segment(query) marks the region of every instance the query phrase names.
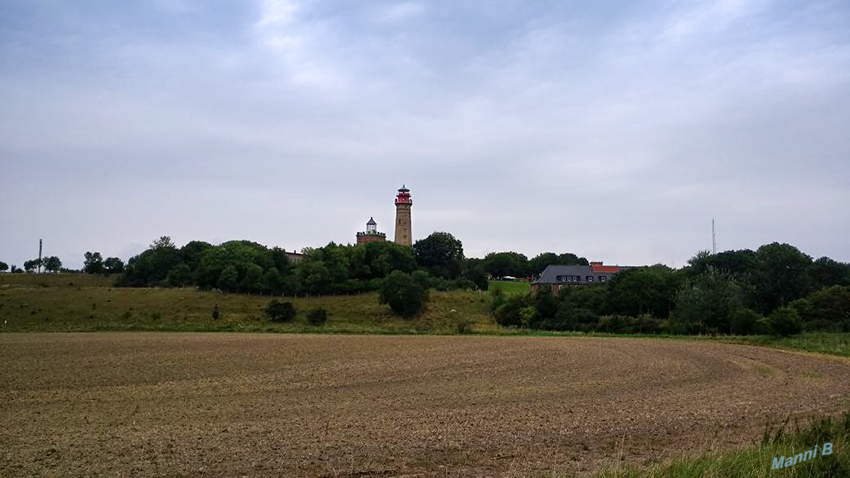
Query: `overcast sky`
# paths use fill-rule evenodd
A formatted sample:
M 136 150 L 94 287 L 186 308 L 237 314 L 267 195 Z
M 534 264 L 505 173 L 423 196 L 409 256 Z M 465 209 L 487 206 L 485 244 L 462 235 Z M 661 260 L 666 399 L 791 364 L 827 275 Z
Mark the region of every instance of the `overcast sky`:
M 462 240 L 467 257 L 511 249 L 532 256 L 544 251 L 569 252 L 608 263 L 682 265 L 699 250 L 711 249 L 711 220 L 716 218 L 718 250 L 752 248 L 775 241 L 792 243 L 810 255 L 850 261 L 850 3 L 843 1 L 694 1 L 544 2 L 514 1 L 341 2 L 309 1 L 0 1 L 0 261 L 18 265 L 38 255 L 38 238 L 45 240 L 45 255 L 58 255 L 68 267 L 80 267 L 87 249 L 126 260 L 161 235 L 170 235 L 179 246 L 194 239 L 217 243 L 236 238 L 292 249 L 353 241 L 371 215 L 392 238 L 395 191 L 405 183 L 411 190 L 414 239 L 445 230 Z

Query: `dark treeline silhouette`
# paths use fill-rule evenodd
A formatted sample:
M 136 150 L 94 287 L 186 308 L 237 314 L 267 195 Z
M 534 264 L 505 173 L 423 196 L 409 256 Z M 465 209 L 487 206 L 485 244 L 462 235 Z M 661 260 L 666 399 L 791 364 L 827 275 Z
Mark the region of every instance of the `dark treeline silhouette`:
M 132 287 L 172 287 L 195 286 L 205 289 L 218 289 L 231 292 L 285 294 L 339 294 L 378 290 L 383 279 L 393 271 L 409 273 L 419 270 L 429 273 L 431 287 L 443 290 L 458 288 L 487 289 L 486 277 L 478 261 L 464 259 L 461 242 L 447 233 L 435 233 L 411 247 L 404 247 L 391 242 L 375 242 L 359 246 L 330 244 L 324 247 L 303 250 L 299 262 L 290 261 L 285 251 L 279 248 L 270 248 L 254 242 L 242 240 L 231 241 L 218 245 L 197 241 L 190 242 L 181 248 L 176 247 L 168 237 L 163 237 L 154 242 L 149 249 L 129 260 L 117 285 Z
M 218 289 L 231 292 L 285 294 L 339 294 L 378 290 L 387 276 L 394 271 L 409 273 L 420 271 L 427 273 L 429 287 L 439 290 L 460 289 L 488 289 L 487 273 L 497 276 L 511 275 L 524 276 L 531 275 L 550 264 L 587 264 L 586 260 L 571 254 L 544 253 L 529 261 L 525 256 L 511 252 L 489 254 L 483 259 L 465 258 L 461 241 L 446 232 L 436 232 L 407 248 L 391 242 L 376 242 L 355 246 L 330 243 L 324 247 L 305 249 L 298 263 L 291 261 L 284 250 L 265 246 L 251 241 L 237 240 L 215 245 L 195 240 L 179 248 L 166 236 L 154 241 L 146 251 L 130 259 L 126 265 L 111 258 L 104 260 L 98 252 L 87 252 L 84 270 L 90 273 L 123 270 L 116 285 L 131 287 L 174 287 L 195 286 L 205 289 Z
M 850 331 L 850 265 L 825 257 L 815 260 L 788 244 L 772 243 L 755 250 L 728 251 L 714 255 L 701 251 L 682 269 L 676 270 L 660 265 L 631 269 L 620 273 L 607 283 L 562 289 L 556 296 L 542 287 L 536 294 L 510 297 L 494 293 L 491 310 L 499 324 L 537 329 L 613 332 L 617 333 L 734 334 L 772 333 L 779 335 L 791 335 L 802 330 Z

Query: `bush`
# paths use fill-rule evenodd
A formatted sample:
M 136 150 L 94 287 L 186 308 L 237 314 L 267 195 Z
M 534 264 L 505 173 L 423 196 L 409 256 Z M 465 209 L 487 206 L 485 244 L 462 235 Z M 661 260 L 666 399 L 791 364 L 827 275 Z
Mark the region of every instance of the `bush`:
M 498 309 L 504 304 L 506 300 L 506 296 L 501 288 L 497 288 L 489 292 L 491 299 L 489 305 L 489 310 L 491 314 L 495 317 Z
M 212 319 L 214 320 L 218 320 L 220 317 L 220 312 L 217 304 L 215 304 L 212 313 Z
M 268 304 L 265 310 L 265 315 L 269 317 L 272 321 L 279 322 L 285 322 L 294 319 L 296 315 L 296 310 L 292 303 L 287 301 L 281 302 L 276 299 L 272 299 Z
M 388 304 L 393 312 L 395 314 L 406 318 L 414 316 L 422 310 L 429 297 L 428 289 L 422 284 L 422 280 L 409 274 L 399 271 L 394 271 L 385 278 L 379 292 L 379 302 L 382 304 Z
M 731 322 L 731 332 L 735 335 L 748 335 L 756 333 L 758 321 L 763 318 L 761 315 L 750 309 L 739 309 L 733 314 Z
M 497 323 L 502 326 L 509 326 L 518 327 L 523 325 L 523 317 L 521 313 L 522 309 L 526 307 L 529 300 L 528 295 L 516 295 L 506 299 L 503 304 L 499 306 L 495 313 Z
M 773 311 L 769 318 L 769 324 L 772 334 L 779 336 L 786 337 L 800 333 L 802 330 L 802 325 L 797 312 L 794 308 L 788 306 L 784 306 Z
M 456 322 L 456 327 L 457 333 L 462 334 L 472 333 L 472 326 L 473 322 L 467 318 L 459 318 Z
M 327 321 L 327 311 L 323 308 L 319 307 L 312 310 L 307 314 L 308 321 L 311 325 L 318 326 L 324 325 Z

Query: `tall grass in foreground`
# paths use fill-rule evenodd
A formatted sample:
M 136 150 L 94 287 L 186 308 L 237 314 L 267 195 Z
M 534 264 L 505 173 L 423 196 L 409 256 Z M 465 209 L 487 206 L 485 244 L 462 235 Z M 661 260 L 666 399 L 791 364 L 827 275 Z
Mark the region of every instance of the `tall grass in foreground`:
M 596 478 L 715 478 L 808 477 L 824 477 L 829 478 L 850 477 L 850 410 L 838 419 L 825 418 L 814 421 L 805 426 L 791 425 L 787 422 L 777 428 L 766 430 L 760 444 L 756 447 L 731 451 L 709 452 L 703 455 L 681 458 L 656 465 L 648 469 L 628 468 L 604 470 L 592 476 Z M 806 461 L 780 469 L 772 469 L 773 458 L 781 456 L 787 457 L 810 450 L 818 445 L 818 455 Z M 822 456 L 821 451 L 825 442 L 832 442 L 833 454 Z M 572 475 L 542 473 L 539 477 L 565 478 Z

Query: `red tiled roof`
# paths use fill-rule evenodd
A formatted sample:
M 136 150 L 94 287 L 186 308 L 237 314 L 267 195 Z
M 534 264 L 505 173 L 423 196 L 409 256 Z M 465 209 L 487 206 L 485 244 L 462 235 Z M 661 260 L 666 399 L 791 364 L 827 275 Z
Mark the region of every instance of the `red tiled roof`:
M 619 266 L 608 266 L 593 264 L 591 264 L 591 268 L 594 273 L 619 273 Z

